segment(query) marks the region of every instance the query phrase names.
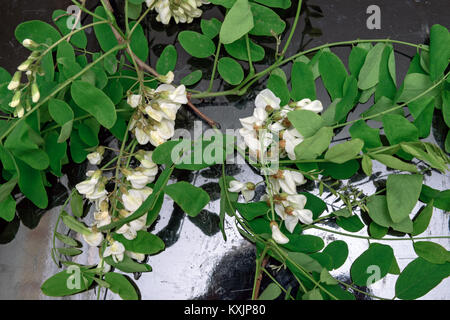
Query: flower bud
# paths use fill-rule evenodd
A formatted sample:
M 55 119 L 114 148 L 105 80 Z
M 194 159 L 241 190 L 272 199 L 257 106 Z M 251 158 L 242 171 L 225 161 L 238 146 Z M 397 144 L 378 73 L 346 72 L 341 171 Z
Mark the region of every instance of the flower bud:
M 21 91 L 17 91 L 14 95 L 10 103 L 9 102 L 9 106 L 13 108 L 17 107 L 20 103 L 21 97 Z
M 32 59 L 28 59 L 25 61 L 20 65 L 19 64 L 18 70 L 21 71 L 25 71 L 29 70 L 30 67 L 33 62 L 33 60 Z
M 168 84 L 172 83 L 172 82 L 174 79 L 174 73 L 171 71 L 170 71 L 164 76 L 160 76 L 159 75 L 158 80 L 164 83 Z
M 39 44 L 38 44 L 34 41 L 30 39 L 24 39 L 22 43 L 22 45 L 26 48 L 31 50 L 36 49 L 39 47 Z
M 9 89 L 7 90 L 15 90 L 19 87 L 22 74 L 22 72 L 18 71 L 14 74 L 14 75 L 12 79 L 7 88 Z
M 32 98 L 32 102 L 35 103 L 37 103 L 40 99 L 40 94 L 38 86 L 36 82 L 37 81 L 34 81 L 31 87 Z
M 270 225 L 272 232 L 272 237 L 274 241 L 280 244 L 285 244 L 289 242 L 289 240 L 280 230 L 278 225 L 275 221 L 271 221 L 270 224 Z
M 247 189 L 250 190 L 255 190 L 255 184 L 251 182 L 247 182 L 246 185 Z

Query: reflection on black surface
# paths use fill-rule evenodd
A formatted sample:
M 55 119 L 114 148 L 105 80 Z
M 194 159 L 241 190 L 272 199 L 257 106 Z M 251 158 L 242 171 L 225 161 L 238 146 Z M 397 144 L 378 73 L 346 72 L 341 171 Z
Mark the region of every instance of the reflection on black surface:
M 207 236 L 212 236 L 219 232 L 220 230 L 219 224 L 220 220 L 219 216 L 216 214 L 210 211 L 206 210 L 202 210 L 196 217 L 189 217 L 189 220 L 197 227 Z
M 185 215 L 183 211 L 178 205 L 174 204 L 174 210 L 173 210 L 168 223 L 162 230 L 157 233 L 157 236 L 161 238 L 165 244 L 166 250 L 171 246 L 177 242 L 180 236 L 182 225 Z

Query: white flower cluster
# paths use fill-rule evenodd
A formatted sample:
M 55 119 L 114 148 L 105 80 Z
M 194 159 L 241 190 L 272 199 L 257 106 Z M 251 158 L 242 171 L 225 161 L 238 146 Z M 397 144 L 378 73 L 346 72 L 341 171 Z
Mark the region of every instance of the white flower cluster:
M 26 39 L 21 43 L 26 49 L 34 50 L 27 59 L 22 64 L 18 66 L 18 70 L 16 71 L 7 87 L 9 91 L 14 91 L 14 94 L 9 106 L 14 109 L 13 115 L 19 118 L 23 117 L 25 111 L 29 111 L 31 109 L 31 105 L 26 97 L 31 97 L 32 103 L 37 103 L 40 99 L 40 94 L 36 79 L 36 73 L 43 75 L 43 71 L 39 64 L 40 51 L 36 50 L 40 45 L 30 39 Z M 23 72 L 25 72 L 27 79 L 31 86 L 26 85 L 22 85 L 21 81 Z M 28 87 L 32 88 L 24 94 L 23 90 L 24 90 Z
M 128 169 L 122 168 L 122 172 L 125 178 L 125 182 L 119 187 L 121 197 L 117 197 L 111 193 L 109 195 L 105 188 L 108 178 L 102 175 L 102 170 L 92 170 L 87 172 L 88 179 L 77 184 L 76 187 L 77 191 L 90 201 L 94 203 L 95 210 L 93 214 L 94 222 L 89 228 L 92 233 L 81 235 L 90 246 L 97 246 L 101 245 L 105 238 L 103 233 L 98 230 L 100 228 L 111 223 L 130 216 L 137 210 L 153 191 L 147 184 L 153 182 L 158 172 L 158 167 L 152 160 L 152 151 L 140 150 L 136 152 L 135 157 L 140 163 L 139 167 L 132 169 Z M 109 236 L 107 239 L 108 244 L 103 253 L 100 264 L 107 270 L 110 268 L 103 259 L 111 255 L 115 262 L 119 262 L 123 260 L 125 254 L 141 263 L 145 258 L 144 254 L 127 251 L 122 243 Z M 114 232 L 123 235 L 126 239 L 131 240 L 135 239 L 138 231 L 147 229 L 147 214 L 122 226 Z M 98 164 L 101 162 L 104 148 L 99 147 L 96 151 L 90 154 L 89 161 L 93 164 Z M 116 199 L 120 198 L 121 209 L 118 208 L 114 213 L 110 212 L 109 197 Z
M 150 142 L 153 146 L 158 146 L 171 138 L 174 134 L 175 119 L 177 112 L 182 104 L 188 103 L 185 86 L 183 85 L 176 87 L 169 84 L 161 84 L 158 88 L 154 90 L 144 86 L 144 92 L 141 94 L 131 94 L 128 98 L 128 104 L 133 108 L 139 109 L 134 115 L 131 121 L 130 129 L 134 134 L 139 144 L 144 145 Z
M 255 108 L 252 116 L 240 119 L 242 126 L 239 132 L 243 139 L 244 145 L 240 148 L 248 147 L 250 156 L 257 159 L 266 158 L 281 158 L 288 156 L 290 160 L 295 160 L 295 155 L 294 150 L 295 146 L 302 142 L 304 138 L 292 125 L 288 119 L 287 114 L 292 111 L 301 109 L 308 110 L 318 113 L 323 110 L 323 106 L 319 100 L 303 99 L 297 102 L 281 107 L 280 106 L 280 100 L 270 89 L 265 89 L 258 94 L 255 100 Z M 279 142 L 280 154 L 270 154 L 269 150 L 271 145 L 276 142 L 278 136 Z
M 258 160 L 267 159 L 277 159 L 287 157 L 292 160 L 296 159 L 294 148 L 302 142 L 304 138 L 291 124 L 287 116 L 289 112 L 296 110 L 309 110 L 317 113 L 322 112 L 323 106 L 319 100 L 313 101 L 306 99 L 281 107 L 279 98 L 269 89 L 265 89 L 258 94 L 255 100 L 255 108 L 252 116 L 240 119 L 242 127 L 239 132 L 243 139 L 242 149 L 248 148 L 248 155 Z M 307 200 L 305 196 L 297 193 L 297 186 L 306 183 L 303 175 L 299 172 L 291 170 L 277 170 L 276 172 L 272 172 L 268 178 L 267 194 L 261 198 L 266 201 L 272 199 L 275 211 L 285 224 L 288 231 L 292 233 L 298 222 L 310 225 L 313 221 L 313 213 L 305 207 Z M 288 238 L 282 233 L 276 221 L 271 221 L 272 238 L 278 243 L 283 244 L 290 242 Z M 250 191 L 246 188 L 247 184 L 241 182 L 231 181 L 229 192 L 242 192 L 247 202 Z M 278 143 L 278 148 L 274 154 L 271 146 Z
M 203 4 L 207 4 L 208 2 L 201 0 L 146 0 L 146 3 L 149 8 L 153 8 L 158 14 L 156 20 L 164 24 L 169 24 L 172 17 L 177 24 L 180 22 L 183 23 L 191 23 L 193 19 L 201 16 L 203 11 L 198 8 Z

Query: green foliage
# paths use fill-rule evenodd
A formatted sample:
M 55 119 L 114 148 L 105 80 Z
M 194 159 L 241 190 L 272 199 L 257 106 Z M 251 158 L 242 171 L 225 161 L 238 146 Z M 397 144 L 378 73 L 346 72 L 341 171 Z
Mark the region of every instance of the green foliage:
M 220 39 L 223 44 L 229 44 L 239 39 L 252 30 L 254 26 L 254 22 L 252 12 L 249 4 L 247 0 L 237 0 L 235 2 L 226 16 L 221 27 L 220 34 Z
M 244 77 L 244 72 L 240 64 L 233 59 L 228 57 L 222 57 L 218 62 L 218 71 L 219 73 L 226 82 L 232 85 L 235 85 L 240 84 Z
M 174 184 L 169 185 L 164 188 L 164 192 L 172 198 L 189 216 L 194 217 L 199 214 L 202 209 L 209 203 L 210 199 L 209 195 L 202 189 L 194 186 L 186 182 L 182 181 Z M 196 201 L 192 201 L 193 198 Z
M 215 50 L 215 46 L 211 39 L 206 36 L 194 31 L 183 31 L 178 34 L 178 39 L 181 45 L 188 53 L 194 57 L 199 58 L 206 58 L 214 54 Z

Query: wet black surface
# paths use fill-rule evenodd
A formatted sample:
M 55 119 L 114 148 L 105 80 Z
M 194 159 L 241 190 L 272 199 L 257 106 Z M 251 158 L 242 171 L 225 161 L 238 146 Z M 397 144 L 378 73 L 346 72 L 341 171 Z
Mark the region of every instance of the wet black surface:
M 290 56 L 301 50 L 325 43 L 362 38 L 385 38 L 398 39 L 414 43 L 423 43 L 427 41 L 427 35 L 432 24 L 438 23 L 450 27 L 448 16 L 450 5 L 448 0 L 436 1 L 375 1 L 381 7 L 381 30 L 369 30 L 366 26 L 366 8 L 375 2 L 371 0 L 354 1 L 350 0 L 329 1 L 325 0 L 303 1 L 303 10 L 297 31 L 285 56 Z M 52 12 L 57 9 L 66 9 L 72 1 L 50 0 L 35 1 L 14 0 L 0 2 L 0 9 L 3 26 L 0 30 L 0 65 L 12 73 L 15 69 L 27 56 L 28 51 L 18 44 L 13 35 L 16 25 L 27 20 L 41 19 L 50 23 Z M 210 272 L 206 291 L 196 299 L 248 299 L 251 294 L 255 264 L 255 248 L 250 245 L 244 245 L 226 253 Z M 206 114 L 220 123 L 223 128 L 239 128 L 238 119 L 251 113 L 253 109 L 252 101 L 259 90 L 264 89 L 264 81 L 260 81 L 248 93 L 241 97 L 222 97 L 197 101 L 196 105 Z M 179 240 L 186 218 L 192 223 L 206 236 L 213 236 L 220 232 L 218 225 L 218 213 L 205 209 L 195 218 L 188 217 L 177 205 L 166 207 L 162 215 L 169 216 L 168 223 L 156 233 L 165 241 L 167 250 Z M 159 55 L 167 44 L 175 44 L 179 28 L 174 23 L 166 27 L 154 21 L 154 14 L 150 14 L 143 26 L 150 41 L 150 64 L 154 65 Z M 214 166 L 198 173 L 176 170 L 173 175 L 174 180 L 193 182 L 200 177 L 208 181 L 200 186 L 215 200 L 219 198 L 220 190 L 217 180 L 221 175 L 221 166 Z M 178 54 L 175 82 L 196 69 L 202 70 L 205 77 L 211 73 L 212 59 L 198 59 L 188 56 L 178 43 L 176 46 Z M 33 229 L 44 212 L 34 212 L 24 201 L 18 208 L 22 223 Z M 397 57 L 397 78 L 402 79 L 408 67 L 409 59 L 415 52 L 414 48 L 401 46 L 396 48 L 404 57 Z M 259 37 L 266 52 L 266 58 L 260 63 L 255 63 L 256 71 L 262 70 L 274 61 L 274 40 L 269 37 Z M 69 176 L 69 188 L 84 179 L 85 165 L 64 166 L 63 172 Z M 192 122 L 197 119 L 190 111 L 181 110 L 177 118 L 177 127 L 192 129 Z M 438 143 L 442 143 L 445 127 L 440 116 L 435 116 L 433 122 L 433 135 Z M 56 182 L 49 191 L 52 206 L 60 204 L 64 192 Z M 284 270 L 273 275 L 284 285 L 293 287 L 293 294 L 296 289 L 296 282 Z M 202 18 L 223 17 L 224 9 L 208 5 L 203 7 L 205 12 Z M 18 225 L 17 219 L 5 229 L 4 223 L 0 222 L 1 243 Z M 289 19 L 285 30 L 290 30 L 295 10 L 295 4 L 291 9 L 278 11 L 282 17 Z M 323 86 L 318 86 L 318 97 L 326 107 L 330 101 Z M 242 172 L 240 165 L 227 165 L 226 169 L 227 175 L 236 175 Z M 371 179 L 379 189 L 384 186 L 385 180 L 379 178 L 382 172 L 375 172 Z M 333 49 L 346 63 L 350 48 L 346 47 Z M 214 91 L 226 90 L 230 88 L 218 77 L 214 82 Z M 199 18 L 191 25 L 181 25 L 181 28 L 200 31 Z M 195 89 L 206 90 L 209 79 L 204 79 Z M 317 186 L 310 182 L 301 191 L 314 190 Z M 265 188 L 261 186 L 257 188 L 257 199 L 263 194 Z M 111 1 L 119 13 L 121 1 Z M 96 51 L 95 42 L 91 38 L 89 50 Z M 360 173 L 351 179 L 356 183 L 364 176 Z M 96 8 L 95 1 L 88 1 L 88 8 Z M 359 108 L 353 115 L 359 114 L 369 103 Z M 350 278 L 343 276 L 340 280 L 350 283 Z M 283 70 L 289 75 L 290 67 L 284 66 Z M 262 284 L 263 289 L 269 282 L 266 277 Z M 243 68 L 248 69 L 248 65 L 242 62 Z M 93 36 L 91 29 L 88 35 Z

